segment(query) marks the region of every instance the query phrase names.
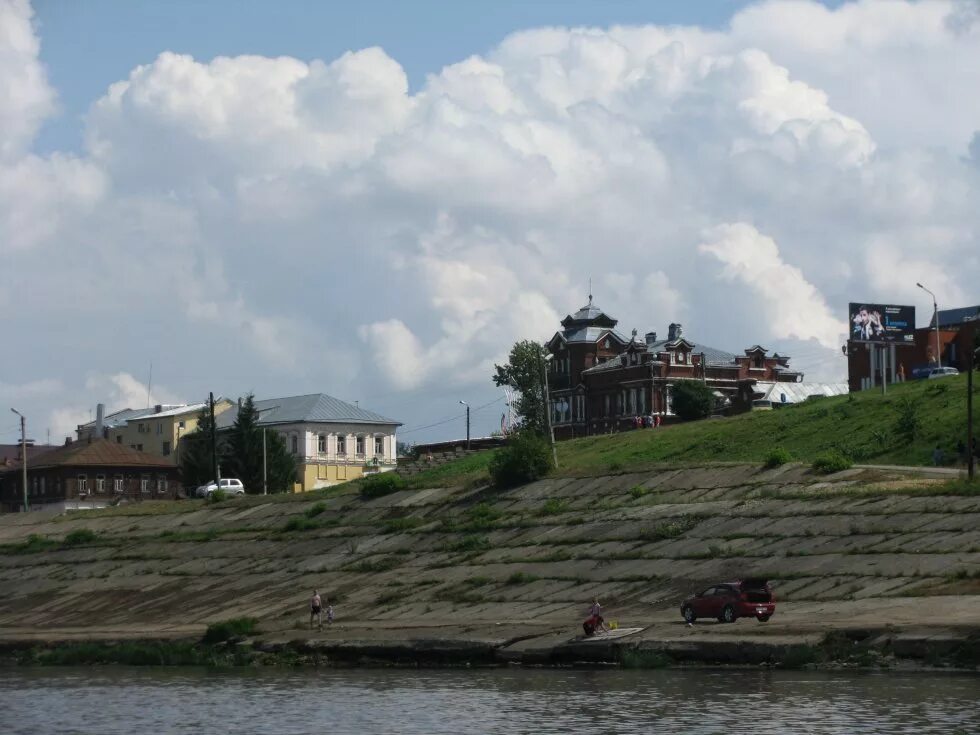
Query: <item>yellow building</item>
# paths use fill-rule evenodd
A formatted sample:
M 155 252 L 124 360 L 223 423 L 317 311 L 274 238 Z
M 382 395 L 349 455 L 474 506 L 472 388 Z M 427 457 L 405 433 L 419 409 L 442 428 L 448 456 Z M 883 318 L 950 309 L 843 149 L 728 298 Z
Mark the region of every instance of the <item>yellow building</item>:
M 180 443 L 182 438 L 196 429 L 201 411 L 206 409 L 207 403 L 173 405 L 159 404 L 143 409 L 125 409 L 102 417 L 102 404 L 99 405 L 97 418 L 93 421 L 78 426 L 77 431 L 79 441 L 100 437 L 127 447 L 159 456 L 170 458 L 175 464 L 179 464 Z M 219 399 L 215 401 L 216 418 L 236 404 L 227 399 Z
M 356 479 L 364 475 L 393 470 L 396 466 L 396 430 L 401 423 L 325 394 L 314 394 L 253 401 L 259 416 L 258 426 L 279 432 L 285 440 L 287 449 L 295 456 L 297 464 L 297 482 L 293 491 L 300 492 L 328 486 Z M 236 418 L 237 410 L 231 410 L 216 418 L 216 425 L 219 430 L 230 429 Z

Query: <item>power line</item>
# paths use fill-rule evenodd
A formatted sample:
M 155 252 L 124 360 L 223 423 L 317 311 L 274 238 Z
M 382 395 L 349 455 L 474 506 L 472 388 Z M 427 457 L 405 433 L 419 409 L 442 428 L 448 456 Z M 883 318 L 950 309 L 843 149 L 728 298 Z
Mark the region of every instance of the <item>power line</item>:
M 415 427 L 405 430 L 399 431 L 398 434 L 403 435 L 416 432 L 427 429 L 432 428 L 465 418 L 465 413 L 461 413 L 425 426 Z M 503 397 L 498 397 L 497 399 L 477 407 L 471 409 L 471 414 L 482 410 L 503 400 Z

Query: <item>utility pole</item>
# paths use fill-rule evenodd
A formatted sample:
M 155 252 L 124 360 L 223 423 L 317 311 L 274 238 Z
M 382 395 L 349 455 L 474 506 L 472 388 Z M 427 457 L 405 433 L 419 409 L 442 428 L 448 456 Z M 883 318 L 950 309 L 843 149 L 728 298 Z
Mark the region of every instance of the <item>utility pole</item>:
M 266 428 L 263 427 L 262 432 L 263 454 L 263 495 L 267 495 L 267 455 L 266 432 Z
M 881 372 L 881 383 L 882 395 L 886 395 L 887 383 L 887 371 L 888 367 L 887 362 L 887 347 L 885 344 L 881 344 L 880 360 L 879 360 Z
M 980 349 L 976 347 L 976 322 L 974 322 L 971 331 L 971 338 L 968 348 L 967 407 L 967 442 L 968 464 L 968 476 L 971 482 L 975 477 L 975 467 L 976 459 L 973 445 L 974 439 L 973 414 L 973 376 L 976 364 L 977 354 Z
M 216 431 L 215 424 L 214 401 L 213 392 L 209 392 L 209 399 L 210 427 L 210 435 L 212 462 L 212 466 L 213 482 L 220 486 L 218 471 L 218 465 L 216 447 Z
M 469 450 L 470 448 L 470 408 L 469 404 L 462 400 L 458 402 L 466 407 L 466 449 Z
M 541 353 L 540 348 L 537 348 L 539 364 L 542 378 L 543 400 L 543 408 L 546 428 L 552 451 L 553 463 L 554 468 L 558 468 L 557 454 L 555 444 L 554 433 L 551 419 L 549 393 L 546 362 Z M 553 356 L 549 354 L 547 361 Z
M 28 488 L 28 473 L 27 454 L 26 431 L 26 417 L 15 409 L 11 408 L 11 411 L 20 416 L 22 458 L 22 488 L 23 494 L 24 512 L 29 511 Z

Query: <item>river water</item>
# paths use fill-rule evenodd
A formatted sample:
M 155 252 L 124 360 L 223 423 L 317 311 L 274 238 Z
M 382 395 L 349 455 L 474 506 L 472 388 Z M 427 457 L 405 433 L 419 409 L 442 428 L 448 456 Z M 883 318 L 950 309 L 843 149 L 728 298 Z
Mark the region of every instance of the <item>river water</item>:
M 966 675 L 920 675 L 728 670 L 595 671 L 591 670 L 230 670 L 95 667 L 91 668 L 0 668 L 0 731 L 3 735 L 86 734 L 154 735 L 168 733 L 302 734 L 447 733 L 688 733 L 814 734 L 877 733 L 980 733 L 980 678 Z

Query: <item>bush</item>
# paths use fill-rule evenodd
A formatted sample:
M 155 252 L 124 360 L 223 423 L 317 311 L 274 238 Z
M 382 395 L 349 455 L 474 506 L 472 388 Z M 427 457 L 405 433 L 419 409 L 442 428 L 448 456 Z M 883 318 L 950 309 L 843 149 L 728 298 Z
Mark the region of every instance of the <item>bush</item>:
M 320 528 L 321 524 L 318 520 L 303 516 L 294 516 L 287 521 L 283 528 L 284 532 L 303 531 Z
M 693 380 L 681 380 L 674 384 L 672 394 L 673 398 L 672 403 L 674 412 L 683 420 L 691 420 L 705 418 L 710 414 L 714 406 L 715 399 L 712 390 L 704 383 Z
M 209 494 L 207 499 L 209 503 L 218 503 L 226 500 L 227 496 L 224 490 L 218 488 L 213 491 Z
M 564 499 L 552 498 L 547 501 L 542 508 L 538 509 L 537 514 L 542 516 L 559 514 L 565 512 L 568 507 L 568 502 Z
M 766 458 L 764 467 L 769 468 L 773 468 L 781 466 L 792 460 L 789 452 L 785 449 L 780 447 L 776 447 L 769 452 Z
M 313 518 L 321 514 L 326 511 L 326 504 L 322 502 L 318 502 L 306 510 L 304 515 L 308 518 Z
M 812 465 L 813 470 L 821 474 L 829 474 L 845 470 L 851 468 L 853 464 L 852 460 L 846 457 L 838 451 L 830 451 L 816 457 Z
M 361 487 L 361 494 L 367 498 L 376 498 L 388 495 L 403 489 L 406 487 L 406 481 L 400 476 L 393 472 L 388 472 L 372 475 L 363 479 Z
M 510 585 L 519 585 L 529 583 L 536 581 L 538 577 L 532 574 L 520 571 L 511 574 L 507 579 L 505 584 Z
M 209 625 L 203 638 L 203 642 L 207 644 L 211 644 L 223 642 L 239 636 L 246 636 L 252 634 L 256 629 L 258 620 L 251 617 L 241 617 L 223 621 Z
M 922 426 L 918 409 L 914 400 L 906 397 L 898 404 L 898 414 L 893 429 L 894 433 L 910 444 L 920 434 Z
M 552 468 L 551 448 L 544 437 L 529 431 L 523 431 L 514 436 L 505 447 L 498 450 L 491 460 L 489 466 L 489 473 L 494 485 L 501 490 L 532 482 L 547 475 Z
M 98 537 L 96 533 L 89 529 L 81 528 L 70 532 L 66 536 L 63 543 L 66 546 L 72 546 L 90 544 L 96 542 Z

